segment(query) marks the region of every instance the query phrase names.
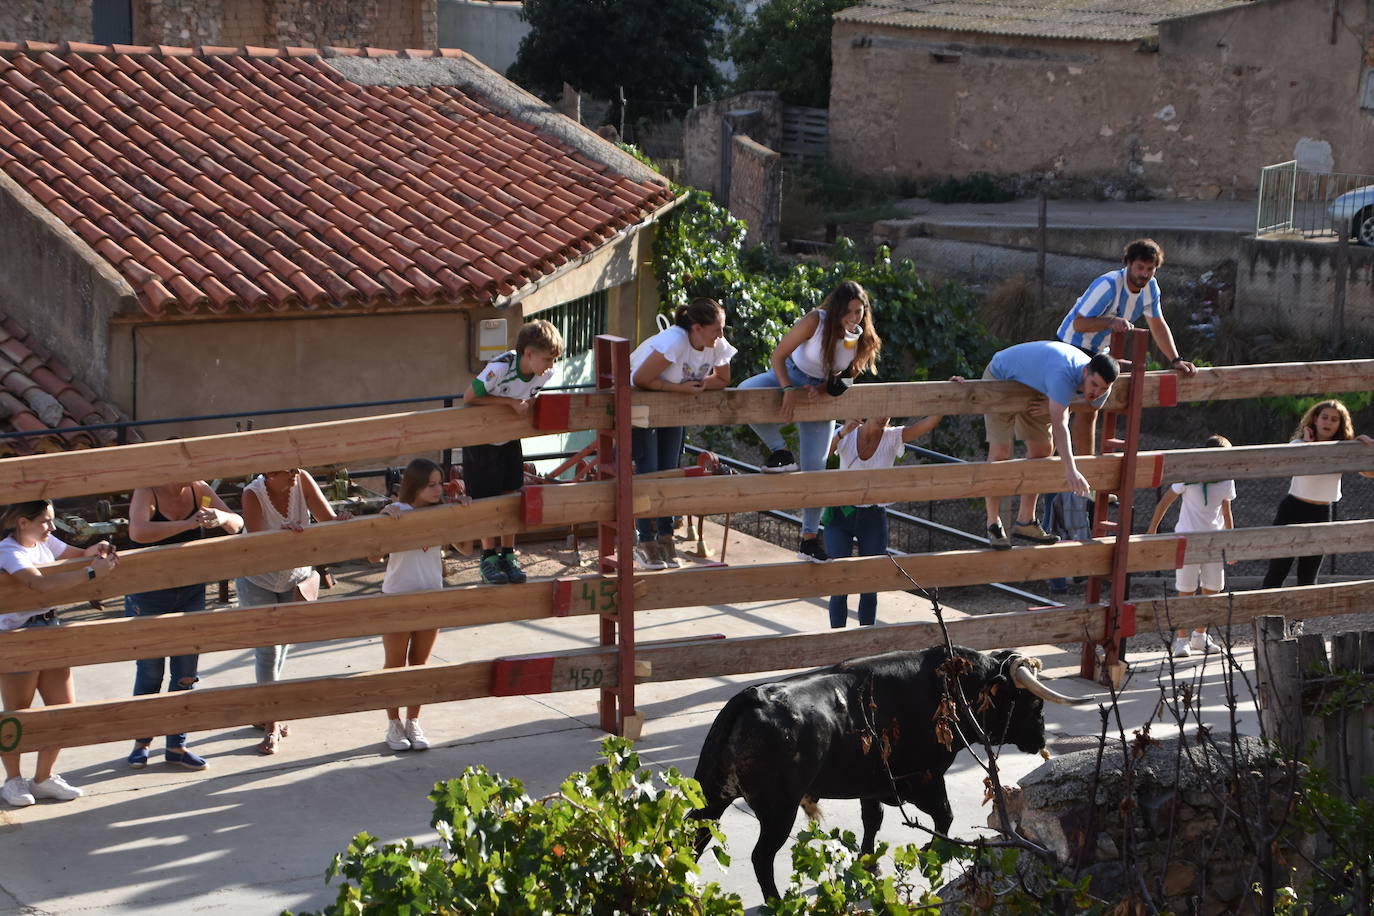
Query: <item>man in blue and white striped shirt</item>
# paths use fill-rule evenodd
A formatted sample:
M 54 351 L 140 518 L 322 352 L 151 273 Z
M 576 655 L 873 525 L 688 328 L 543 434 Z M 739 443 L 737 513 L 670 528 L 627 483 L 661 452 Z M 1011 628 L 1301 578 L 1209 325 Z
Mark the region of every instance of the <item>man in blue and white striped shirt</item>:
M 1162 313 L 1160 288 L 1154 276 L 1164 259 L 1162 249 L 1154 240 L 1146 238 L 1130 242 L 1124 250 L 1124 267 L 1101 275 L 1087 289 L 1064 318 L 1056 334 L 1059 340 L 1080 348 L 1090 355 L 1106 350 L 1112 331 L 1129 331 L 1144 314 L 1154 341 L 1171 368 L 1186 376 L 1192 376 L 1196 371 L 1194 364 L 1179 355 L 1171 331 Z M 1091 454 L 1096 414 L 1090 414 L 1074 424 L 1074 452 L 1085 455 Z

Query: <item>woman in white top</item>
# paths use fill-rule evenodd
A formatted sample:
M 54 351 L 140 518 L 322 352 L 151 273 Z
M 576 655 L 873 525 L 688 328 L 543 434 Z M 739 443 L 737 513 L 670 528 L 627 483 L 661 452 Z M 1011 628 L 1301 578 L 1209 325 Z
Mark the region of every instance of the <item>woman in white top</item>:
M 677 309 L 673 325 L 649 338 L 633 351 L 629 360 L 632 384 L 639 389 L 675 392 L 689 396 L 726 387 L 730 381 L 730 360 L 737 351 L 724 337 L 724 309 L 710 298 L 699 298 Z M 632 454 L 636 474 L 676 469 L 679 465 L 684 444 L 685 427 L 632 428 Z M 672 516 L 641 519 L 636 520 L 639 544 L 635 554 L 641 566 L 651 569 L 680 566 L 674 545 Z
M 36 500 L 9 506 L 0 517 L 0 568 L 37 593 L 70 587 L 107 575 L 117 563 L 115 552 L 106 540 L 83 549 L 69 546 L 54 536 L 54 514 L 51 500 Z M 31 805 L 39 798 L 73 800 L 83 793 L 52 771 L 61 747 L 40 748 L 32 781 L 21 776 L 21 755 L 18 751 L 0 754 L 6 777 L 0 795 L 6 803 L 16 807 Z M 6 712 L 31 708 L 35 695 L 40 695 L 46 705 L 75 703 L 74 683 L 69 666 L 38 671 L 5 671 L 0 674 L 0 704 Z M 59 626 L 54 608 L 0 614 L 0 646 L 5 633 L 22 628 Z M 85 556 L 92 561 L 80 569 L 45 574 L 38 567 L 51 562 Z
M 799 397 L 811 403 L 821 396 L 842 394 L 861 373 L 874 368 L 882 343 L 873 327 L 869 297 L 859 282 L 843 281 L 825 298 L 820 307 L 809 312 L 780 340 L 772 354 L 770 370 L 741 382 L 739 389 L 780 387 L 782 391 L 780 415 L 782 423 L 750 425 L 770 451 L 763 468 L 767 474 L 798 470 L 798 463 L 782 437 L 782 425 L 791 421 Z M 797 423 L 801 471 L 822 471 L 834 428 L 834 420 L 811 420 Z M 798 558 L 820 562 L 829 559 L 817 535 L 820 525 L 820 508 L 803 509 L 803 523 Z
M 1293 476 L 1289 492 L 1279 504 L 1273 525 L 1329 522 L 1332 518 L 1332 507 L 1341 497 L 1341 473 Z M 1289 444 L 1351 440 L 1355 438 L 1349 409 L 1339 400 L 1331 399 L 1315 403 L 1307 410 Z M 1267 589 L 1282 587 L 1295 558 L 1271 558 L 1262 586 Z M 1297 586 L 1313 585 L 1316 581 L 1324 556 L 1319 555 L 1297 557 Z M 1359 439 L 1367 443 L 1372 442 L 1368 436 L 1360 435 Z M 1365 471 L 1361 476 L 1374 476 L 1374 472 Z
M 883 469 L 893 467 L 904 454 L 906 443 L 931 432 L 943 419 L 943 415 L 932 415 L 903 427 L 887 427 L 887 417 L 870 418 L 864 421 L 848 421 L 837 434 L 833 444 L 839 457 L 839 470 Z M 856 545 L 860 557 L 884 556 L 888 549 L 887 503 L 869 505 L 832 507 L 825 510 L 824 531 L 825 547 L 831 557 L 846 558 L 852 556 Z M 845 628 L 848 615 L 848 595 L 832 595 L 829 600 L 829 615 L 831 628 Z M 870 626 L 876 623 L 877 592 L 866 592 L 859 595 L 858 618 L 860 626 Z
M 444 586 L 443 550 L 441 544 L 415 549 L 390 552 L 381 589 L 385 595 L 440 589 Z M 397 501 L 384 507 L 380 513 L 397 519 L 406 512 L 441 504 L 444 499 L 444 480 L 442 470 L 432 459 L 416 458 L 405 469 L 398 488 Z M 432 628 L 383 633 L 384 667 L 389 669 L 427 664 L 439 631 Z M 384 741 L 393 750 L 427 750 L 430 744 L 419 723 L 420 705 L 412 705 L 407 708 L 406 722 L 401 721 L 399 708 L 387 708 L 388 728 Z M 462 503 L 469 501 L 465 495 L 459 495 Z
M 335 513 L 311 475 L 300 469 L 268 472 L 256 478 L 245 487 L 242 496 L 242 515 L 247 532 L 286 530 L 302 531 L 314 521 L 342 520 L 351 517 L 348 513 Z M 257 606 L 314 600 L 318 597 L 319 577 L 312 565 L 239 577 L 234 582 L 239 607 Z M 256 651 L 256 679 L 259 684 L 279 681 L 290 645 L 259 647 Z M 266 734 L 257 751 L 265 755 L 276 754 L 280 740 L 290 733 L 285 722 L 269 721 L 261 725 Z

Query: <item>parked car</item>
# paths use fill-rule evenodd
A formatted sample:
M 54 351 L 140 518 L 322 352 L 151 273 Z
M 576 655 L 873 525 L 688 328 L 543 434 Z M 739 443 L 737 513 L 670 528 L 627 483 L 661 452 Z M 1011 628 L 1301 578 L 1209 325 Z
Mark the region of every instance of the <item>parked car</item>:
M 1353 237 L 1358 244 L 1374 247 L 1374 185 L 1368 185 L 1343 194 L 1336 198 L 1328 209 L 1331 225 L 1338 235 L 1343 233 L 1348 237 Z

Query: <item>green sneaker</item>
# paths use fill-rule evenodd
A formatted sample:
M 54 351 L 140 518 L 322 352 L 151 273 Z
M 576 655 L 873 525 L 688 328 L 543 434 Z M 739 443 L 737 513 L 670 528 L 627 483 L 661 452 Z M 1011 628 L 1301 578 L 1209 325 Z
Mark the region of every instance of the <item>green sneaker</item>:
M 500 554 L 495 553 L 481 557 L 479 568 L 482 580 L 489 584 L 506 584 L 510 581 L 506 566 Z

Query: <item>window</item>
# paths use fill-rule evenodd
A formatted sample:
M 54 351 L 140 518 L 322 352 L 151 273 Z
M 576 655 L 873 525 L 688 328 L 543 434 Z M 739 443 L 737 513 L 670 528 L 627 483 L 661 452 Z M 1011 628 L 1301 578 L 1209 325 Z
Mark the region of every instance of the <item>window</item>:
M 558 328 L 564 339 L 566 353 L 570 355 L 593 350 L 596 336 L 606 332 L 608 296 L 604 290 L 559 305 L 535 314 L 529 317 L 548 320 Z
M 97 44 L 133 44 L 132 20 L 132 0 L 92 0 L 92 41 Z

